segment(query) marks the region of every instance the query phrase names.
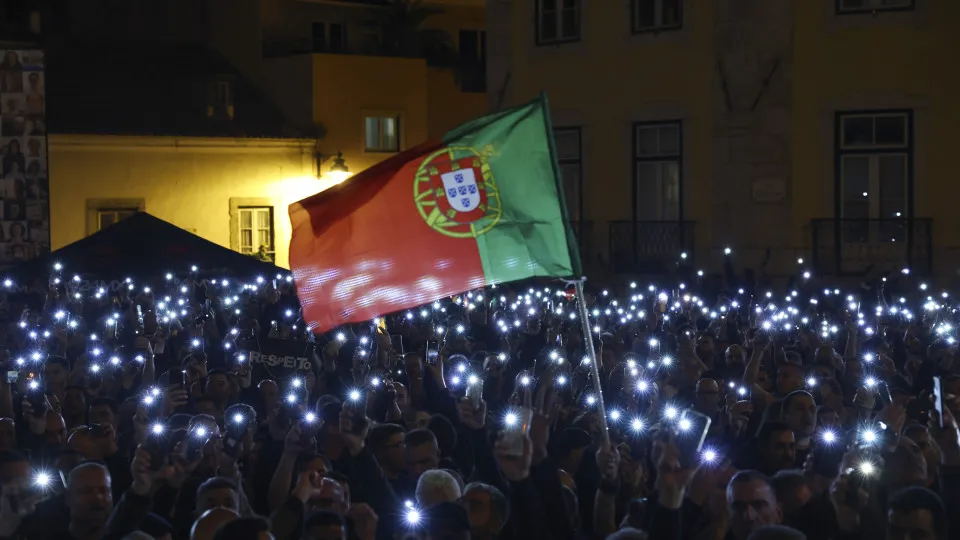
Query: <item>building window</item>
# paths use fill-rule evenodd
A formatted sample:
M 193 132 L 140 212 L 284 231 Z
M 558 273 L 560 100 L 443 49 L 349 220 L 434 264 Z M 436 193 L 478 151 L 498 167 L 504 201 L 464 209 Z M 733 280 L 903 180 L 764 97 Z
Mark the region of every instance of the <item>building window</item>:
M 682 165 L 681 122 L 676 121 L 645 123 L 634 124 L 634 218 L 639 221 L 682 221 Z
M 460 63 L 460 86 L 462 92 L 486 92 L 486 32 L 478 30 L 460 30 L 458 43 Z
M 682 25 L 682 0 L 632 0 L 632 31 L 636 33 L 655 32 L 680 29 Z
M 135 207 L 131 208 L 99 208 L 96 210 L 97 220 L 97 231 L 102 230 L 136 214 L 139 210 Z
M 225 108 L 233 106 L 233 94 L 231 81 L 218 81 L 215 85 L 215 95 L 214 97 L 216 106 Z
M 213 79 L 209 82 L 207 116 L 213 118 L 224 120 L 232 119 L 234 115 L 234 81 L 232 77 L 226 76 L 222 76 Z
M 867 227 L 867 220 L 897 221 L 910 217 L 909 199 L 913 150 L 911 138 L 912 130 L 912 111 L 883 111 L 864 113 L 842 113 L 838 115 L 837 157 L 838 167 L 839 217 L 846 222 L 844 229 L 847 241 L 863 242 L 896 240 L 899 234 L 888 234 L 875 227 Z M 857 229 L 851 221 L 863 221 L 863 227 Z M 901 230 L 900 224 L 893 223 L 891 230 Z M 877 233 L 882 237 L 872 238 Z
M 365 129 L 365 148 L 367 152 L 399 152 L 399 117 L 395 116 L 368 116 L 364 118 Z
M 339 23 L 316 22 L 312 24 L 312 52 L 324 52 L 337 53 L 346 51 L 347 47 L 347 38 L 346 25 Z
M 536 29 L 537 41 L 538 45 L 546 45 L 580 40 L 581 13 L 580 0 L 535 0 L 537 8 Z
M 895 11 L 910 10 L 914 9 L 915 4 L 915 0 L 836 0 L 837 4 L 837 12 L 842 14 L 853 13 L 870 13 L 882 11 Z
M 582 198 L 582 161 L 581 128 L 577 127 L 563 127 L 554 129 L 554 137 L 568 217 L 572 221 L 577 222 L 581 220 Z
M 237 208 L 238 242 L 237 250 L 244 254 L 255 254 L 268 255 L 271 261 L 274 253 L 274 214 L 272 206 L 243 206 Z

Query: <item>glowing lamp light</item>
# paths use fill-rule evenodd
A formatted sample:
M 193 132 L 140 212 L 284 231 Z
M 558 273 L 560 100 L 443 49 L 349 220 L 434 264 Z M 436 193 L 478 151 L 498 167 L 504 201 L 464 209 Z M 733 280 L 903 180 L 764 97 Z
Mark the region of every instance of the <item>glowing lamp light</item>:
M 619 410 L 613 409 L 615 410 L 610 411 L 609 416 L 610 420 L 614 421 L 615 422 L 619 420 L 621 416 L 621 414 Z
M 874 443 L 877 439 L 877 433 L 871 430 L 867 430 L 862 433 L 862 438 L 865 442 L 870 443 Z
M 806 382 L 807 386 L 811 387 L 815 387 L 817 385 L 817 381 L 816 378 L 811 376 L 807 378 Z
M 286 398 L 286 401 L 291 404 L 292 404 L 296 403 L 297 399 L 295 394 L 288 394 Z
M 586 398 L 586 403 L 589 405 L 593 405 L 596 403 L 597 399 L 594 395 L 588 395 Z
M 523 376 L 520 381 L 523 386 L 529 386 L 531 382 L 531 380 L 529 376 Z
M 479 379 L 476 375 L 470 374 L 467 380 L 468 384 L 473 385 L 479 383 Z
M 517 415 L 513 412 L 505 414 L 504 421 L 505 425 L 509 426 L 513 426 L 517 424 L 519 420 Z
M 359 391 L 359 390 L 354 389 L 349 392 L 349 396 L 348 396 L 351 401 L 357 401 L 360 399 L 361 395 Z
M 711 462 L 715 461 L 718 457 L 716 451 L 711 449 L 703 450 L 702 457 L 703 461 L 707 462 Z
M 308 412 L 304 417 L 304 420 L 308 423 L 313 423 L 317 420 L 316 414 L 312 412 Z
M 207 430 L 205 427 L 201 426 L 196 428 L 195 432 L 195 436 L 199 438 L 204 438 L 207 434 Z
M 635 418 L 631 423 L 631 429 L 638 432 L 643 430 L 644 425 L 642 419 L 638 418 Z
M 692 422 L 688 419 L 681 419 L 678 425 L 681 430 L 683 431 L 687 431 L 691 429 L 692 427 Z
M 876 467 L 870 462 L 864 462 L 860 464 L 859 470 L 862 474 L 868 476 L 874 474 Z
M 675 407 L 671 406 L 669 406 L 665 408 L 664 414 L 666 418 L 671 419 L 676 417 L 678 413 L 678 411 Z
M 159 423 L 157 423 L 152 425 L 151 430 L 153 434 L 158 435 L 162 434 L 165 430 L 164 425 Z
M 831 444 L 835 442 L 837 438 L 836 433 L 832 431 L 825 431 L 822 436 L 822 440 L 827 443 Z

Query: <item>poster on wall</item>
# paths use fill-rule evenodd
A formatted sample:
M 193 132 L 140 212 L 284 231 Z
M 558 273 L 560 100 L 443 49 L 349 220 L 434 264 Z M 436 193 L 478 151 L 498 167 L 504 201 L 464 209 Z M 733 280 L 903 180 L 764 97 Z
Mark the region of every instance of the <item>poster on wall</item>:
M 48 162 L 47 153 L 44 54 L 39 50 L 0 50 L 0 266 L 8 266 L 46 253 L 50 251 Z

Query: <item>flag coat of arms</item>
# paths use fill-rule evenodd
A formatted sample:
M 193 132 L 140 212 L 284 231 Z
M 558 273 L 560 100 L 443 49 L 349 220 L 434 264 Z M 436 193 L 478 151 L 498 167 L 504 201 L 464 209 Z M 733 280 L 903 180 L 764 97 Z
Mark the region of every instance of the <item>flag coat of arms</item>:
M 317 331 L 324 332 L 343 324 L 369 320 L 380 315 L 413 307 L 487 285 L 537 277 L 565 277 L 581 275 L 576 241 L 567 216 L 546 100 L 543 96 L 529 104 L 476 119 L 447 133 L 441 140 L 431 141 L 397 154 L 337 186 L 291 205 L 289 210 L 293 231 L 290 247 L 290 261 L 306 321 Z

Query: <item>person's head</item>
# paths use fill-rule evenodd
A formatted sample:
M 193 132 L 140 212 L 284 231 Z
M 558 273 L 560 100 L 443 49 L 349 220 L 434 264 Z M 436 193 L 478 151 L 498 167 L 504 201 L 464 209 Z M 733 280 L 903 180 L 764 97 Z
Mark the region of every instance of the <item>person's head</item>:
M 420 475 L 427 470 L 436 469 L 439 465 L 439 453 L 438 444 L 436 438 L 432 432 L 426 429 L 416 429 L 407 433 L 404 439 L 405 459 L 408 473 L 414 478 L 418 479 Z
M 7 148 L 8 154 L 12 155 L 19 154 L 21 150 L 20 142 L 16 139 L 13 139 L 8 142 Z
M 811 500 L 813 494 L 804 475 L 802 470 L 793 469 L 791 470 L 781 470 L 774 475 L 772 481 L 777 499 L 780 503 L 784 514 L 787 515 L 795 514 Z
M 19 222 L 13 222 L 10 226 L 10 240 L 19 240 L 23 239 L 25 232 L 23 225 Z M 20 206 L 15 204 L 9 204 L 11 213 L 15 216 L 19 215 L 20 211 Z
M 49 357 L 44 364 L 44 378 L 49 386 L 55 388 L 66 383 L 67 377 L 70 370 L 69 365 L 66 359 L 61 357 Z
M 777 421 L 768 421 L 761 426 L 758 433 L 757 439 L 761 468 L 771 474 L 777 471 L 793 467 L 796 460 L 796 453 L 795 436 L 793 430 L 785 423 Z
M 76 386 L 68 386 L 64 392 L 64 398 L 62 402 L 62 409 L 64 414 L 71 418 L 78 415 L 83 415 L 86 410 L 86 396 L 85 391 L 82 387 Z
M 930 480 L 937 478 L 941 456 L 941 452 L 939 447 L 933 440 L 927 427 L 920 424 L 910 424 L 904 430 L 904 436 L 911 440 L 919 447 L 925 458 L 928 476 Z
M 230 385 L 226 371 L 219 369 L 214 369 L 209 372 L 204 393 L 218 403 L 224 403 L 228 397 Z
M 426 540 L 471 540 L 471 532 L 469 519 L 466 510 L 456 503 L 444 502 L 433 507 L 425 512 L 426 525 L 425 523 Z
M 373 427 L 368 434 L 367 443 L 382 468 L 389 474 L 395 474 L 405 469 L 404 442 L 404 429 L 396 424 L 380 424 Z
M 455 502 L 460 498 L 461 492 L 459 484 L 455 478 L 447 472 L 442 470 L 435 469 L 423 472 L 420 476 L 417 483 L 415 494 L 417 503 L 420 508 L 427 509 L 442 502 Z
M 729 513 L 731 530 L 737 540 L 745 540 L 755 529 L 767 524 L 780 524 L 782 517 L 782 510 L 777 500 L 771 480 L 766 476 L 755 470 L 746 470 L 739 472 L 732 477 L 728 485 L 726 494 Z
M 194 412 L 199 415 L 206 415 L 216 417 L 217 415 L 217 407 L 214 398 L 208 395 L 204 395 L 194 398 L 193 407 Z
M 739 345 L 734 344 L 728 347 L 725 352 L 725 361 L 728 366 L 743 368 L 746 363 L 746 351 Z
M 113 505 L 111 486 L 111 477 L 105 466 L 94 462 L 84 462 L 72 469 L 68 477 L 66 492 L 66 504 L 70 511 L 71 522 L 75 523 L 86 529 L 97 529 L 104 526 L 112 511 Z
M 780 525 L 764 525 L 754 530 L 749 536 L 747 540 L 807 540 L 807 536 L 802 532 L 791 527 Z
M 23 455 L 15 451 L 12 450 L 0 452 L 0 484 L 9 484 L 26 482 L 29 478 L 30 474 L 30 464 L 28 459 Z
M 220 525 L 213 536 L 213 540 L 274 540 L 275 537 L 270 533 L 270 523 L 262 517 L 242 517 L 236 519 L 230 520 Z
M 456 430 L 450 421 L 445 416 L 438 414 L 432 414 L 426 428 L 434 434 L 437 441 L 438 448 L 442 456 L 448 456 L 453 453 L 457 443 L 457 434 Z
M 309 474 L 315 472 L 321 476 L 327 476 L 333 469 L 332 465 L 328 459 L 323 454 L 316 454 L 308 453 L 301 455 L 298 459 L 298 473 L 305 473 Z
M 15 51 L 7 51 L 4 57 L 2 65 L 5 68 L 12 68 L 19 67 L 20 65 L 19 57 Z
M 119 420 L 118 407 L 117 402 L 111 398 L 103 397 L 99 397 L 90 402 L 88 409 L 88 424 L 112 425 L 116 434 Z
M 193 525 L 190 532 L 190 540 L 212 540 L 221 526 L 235 520 L 239 519 L 238 513 L 224 508 L 214 508 L 207 511 L 196 520 Z
M 306 520 L 304 526 L 304 540 L 347 540 L 348 536 L 346 523 L 343 516 L 336 512 L 329 510 L 319 510 L 309 515 Z
M 836 371 L 831 362 L 820 362 L 810 368 L 808 375 L 814 377 L 819 381 L 835 380 Z
M 801 390 L 797 390 L 787 395 L 784 399 L 781 405 L 781 416 L 783 420 L 794 432 L 797 439 L 808 438 L 812 436 L 816 428 L 816 419 L 817 407 L 813 396 L 808 392 Z
M 836 410 L 828 406 L 823 405 L 818 407 L 816 421 L 818 426 L 824 429 L 828 428 L 835 429 L 839 429 L 841 426 L 839 415 Z
M 474 481 L 466 486 L 458 503 L 464 507 L 467 512 L 473 538 L 489 538 L 498 535 L 507 521 L 509 514 L 509 503 L 504 494 L 494 486 Z
M 718 411 L 720 406 L 720 396 L 718 383 L 713 379 L 704 378 L 698 381 L 695 388 L 696 396 L 695 406 L 698 411 L 708 415 L 712 415 Z
M 843 397 L 842 388 L 839 383 L 833 378 L 826 379 L 818 378 L 817 390 L 821 397 L 821 403 L 837 410 L 843 408 Z
M 906 437 L 902 437 L 898 440 L 896 448 L 887 458 L 885 462 L 885 469 L 892 485 L 901 487 L 906 486 L 925 486 L 928 480 L 926 459 L 920 447 L 912 440 Z
M 783 395 L 787 395 L 804 387 L 804 380 L 802 367 L 792 364 L 784 363 L 779 366 L 777 370 L 777 379 L 776 383 L 778 392 Z
M 16 443 L 16 432 L 14 420 L 10 418 L 0 418 L 0 452 L 8 452 L 14 450 Z
M 947 524 L 948 520 L 943 502 L 937 494 L 925 488 L 917 487 L 909 487 L 893 493 L 888 502 L 887 525 L 887 540 L 946 540 L 948 536 Z
M 204 482 L 198 487 L 196 495 L 195 516 L 200 516 L 208 510 L 215 508 L 225 508 L 239 513 L 239 495 L 237 486 L 234 481 L 224 477 L 214 477 Z

